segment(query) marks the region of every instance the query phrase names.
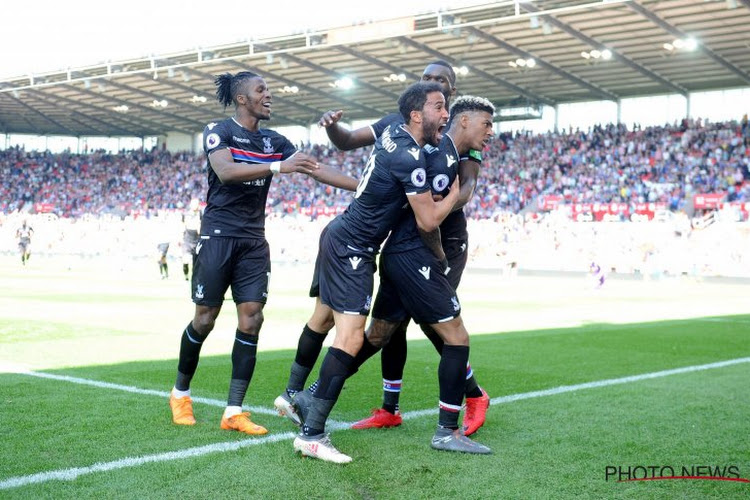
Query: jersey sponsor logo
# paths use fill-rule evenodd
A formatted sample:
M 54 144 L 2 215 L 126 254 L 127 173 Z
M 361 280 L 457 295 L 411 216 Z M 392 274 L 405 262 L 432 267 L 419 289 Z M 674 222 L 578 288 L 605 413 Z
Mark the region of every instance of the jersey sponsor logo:
M 431 154 L 438 150 L 438 148 L 433 146 L 429 144 L 425 144 L 425 146 L 423 146 L 423 150 L 424 150 L 426 154 Z
M 240 143 L 244 143 L 248 144 L 252 141 L 250 139 L 246 138 L 241 138 L 233 135 L 232 137 L 233 141 Z
M 265 186 L 266 180 L 265 178 L 260 178 L 262 179 L 257 179 L 250 181 L 243 182 L 244 185 L 255 186 L 261 187 Z
M 199 285 L 196 286 L 195 297 L 197 299 L 203 299 L 204 297 L 204 286 L 199 284 Z
M 208 149 L 212 149 L 219 145 L 220 143 L 220 139 L 219 135 L 215 133 L 210 133 L 206 138 L 206 145 Z
M 426 172 L 424 168 L 418 168 L 413 170 L 411 174 L 411 181 L 414 186 L 419 187 L 423 187 L 426 182 Z
M 446 156 L 447 168 L 451 168 L 456 162 L 455 156 L 446 154 Z
M 419 270 L 418 268 L 419 273 L 427 280 L 431 279 L 430 278 L 430 274 L 431 268 L 427 266 L 422 266 Z
M 263 137 L 264 153 L 273 153 L 274 149 L 271 143 L 271 138 L 267 137 Z
M 454 311 L 459 311 L 460 309 L 460 305 L 458 300 L 456 296 L 450 298 L 451 302 L 452 302 Z
M 212 122 L 208 124 L 207 127 L 209 131 L 213 129 L 216 125 L 216 123 L 214 122 Z
M 421 150 L 415 147 L 413 147 L 407 151 L 415 160 L 418 160 L 419 159 L 419 155 Z
M 196 244 L 195 251 L 195 255 L 198 255 L 203 245 L 202 241 L 200 241 Z
M 349 257 L 349 260 L 353 270 L 357 269 L 362 260 L 362 258 L 357 256 L 352 256 L 354 257 Z
M 444 190 L 448 187 L 449 177 L 445 174 L 438 174 L 433 180 L 432 186 L 434 191 L 438 193 L 442 192 Z

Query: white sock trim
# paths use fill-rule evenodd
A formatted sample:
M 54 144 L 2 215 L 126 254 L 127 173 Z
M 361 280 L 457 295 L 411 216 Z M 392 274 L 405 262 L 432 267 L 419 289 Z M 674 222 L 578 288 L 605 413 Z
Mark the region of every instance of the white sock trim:
M 242 413 L 242 408 L 239 406 L 227 406 L 225 409 L 223 416 L 225 418 L 229 418 L 238 414 Z
M 189 389 L 185 391 L 181 391 L 173 387 L 172 391 L 172 395 L 176 398 L 190 397 L 191 395 L 191 390 Z

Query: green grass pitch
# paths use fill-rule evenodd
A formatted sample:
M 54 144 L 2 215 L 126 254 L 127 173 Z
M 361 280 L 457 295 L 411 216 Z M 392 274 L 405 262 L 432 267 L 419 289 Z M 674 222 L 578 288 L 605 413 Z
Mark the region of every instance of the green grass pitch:
M 272 412 L 272 401 L 284 387 L 297 337 L 313 303 L 304 295 L 310 269 L 276 265 L 255 374 L 246 401 L 255 421 L 269 428 L 269 436 L 254 438 L 218 429 L 230 372 L 229 350 L 234 326 L 233 304 L 229 300 L 209 341 L 193 384 L 198 425 L 186 429 L 172 425 L 165 395 L 174 381 L 179 335 L 193 313 L 186 285 L 176 264 L 170 280 L 159 281 L 156 263 L 107 264 L 34 258 L 25 269 L 11 257 L 1 257 L 0 302 L 0 498 L 538 498 L 749 498 L 750 482 L 690 479 L 622 482 L 606 475 L 607 467 L 672 466 L 678 475 L 683 467 L 735 468 L 740 479 L 750 478 L 750 317 L 746 312 L 748 285 L 723 283 L 609 281 L 602 290 L 592 290 L 584 278 L 507 277 L 493 272 L 467 272 L 460 294 L 467 323 L 472 333 L 471 360 L 477 379 L 493 399 L 487 422 L 474 437 L 494 450 L 491 456 L 469 456 L 432 451 L 428 445 L 437 419 L 437 355 L 416 329 L 410 330 L 409 354 L 401 400 L 406 422 L 400 428 L 368 431 L 334 430 L 333 443 L 355 459 L 350 465 L 338 466 L 295 456 L 290 445 L 295 427 Z M 362 418 L 381 401 L 378 357 L 348 381 L 331 418 L 344 424 Z

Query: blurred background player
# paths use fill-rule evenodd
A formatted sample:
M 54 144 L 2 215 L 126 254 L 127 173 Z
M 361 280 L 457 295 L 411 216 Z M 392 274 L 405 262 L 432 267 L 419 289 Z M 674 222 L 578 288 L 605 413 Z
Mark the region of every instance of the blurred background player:
M 598 289 L 602 287 L 605 281 L 606 277 L 604 271 L 600 265 L 593 260 L 590 265 L 589 272 L 592 282 L 593 288 Z
M 21 256 L 22 266 L 26 264 L 30 257 L 31 237 L 33 235 L 34 231 L 32 227 L 28 225 L 26 220 L 23 220 L 21 227 L 18 228 L 16 232 L 16 238 L 18 238 L 18 246 Z
M 167 255 L 170 243 L 168 242 L 162 242 L 157 245 L 158 253 L 158 262 L 160 271 L 161 279 L 168 279 L 169 275 L 168 272 Z
M 189 281 L 190 266 L 193 262 L 197 245 L 200 240 L 200 232 L 201 214 L 200 203 L 198 199 L 192 198 L 188 210 L 183 213 L 182 217 L 184 228 L 182 247 L 183 268 L 184 280 Z
M 264 319 L 263 310 L 267 299 L 271 268 L 270 250 L 265 234 L 265 210 L 270 184 L 275 174 L 303 173 L 334 186 L 354 190 L 358 181 L 317 163 L 312 157 L 298 152 L 287 138 L 272 130 L 259 128 L 261 121 L 270 120 L 273 98 L 265 80 L 255 73 L 244 71 L 236 74 L 225 73 L 215 79 L 217 100 L 226 108 L 234 104 L 234 116 L 206 126 L 203 133 L 203 144 L 207 159 L 208 190 L 205 208 L 201 222 L 200 240 L 196 249 L 191 285 L 192 299 L 195 304 L 194 316 L 182 333 L 176 379 L 169 400 L 173 422 L 179 425 L 194 425 L 196 421 L 193 413 L 190 385 L 198 365 L 202 345 L 212 330 L 223 305 L 225 293 L 230 287 L 236 307 L 237 325 L 231 357 L 232 367 L 227 404 L 221 419 L 220 428 L 255 435 L 267 434 L 267 429 L 251 421 L 249 412 L 242 412 L 242 405 L 254 372 L 260 330 Z

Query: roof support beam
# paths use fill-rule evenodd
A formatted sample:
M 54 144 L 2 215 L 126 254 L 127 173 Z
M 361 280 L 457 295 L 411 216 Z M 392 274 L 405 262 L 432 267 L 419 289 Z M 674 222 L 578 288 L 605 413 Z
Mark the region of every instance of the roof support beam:
M 47 115 L 43 113 L 34 107 L 31 106 L 22 100 L 15 97 L 14 98 L 11 94 L 10 98 L 15 101 L 22 106 L 27 109 L 32 113 L 38 115 L 47 121 L 55 125 L 61 129 L 61 131 L 65 131 L 72 135 L 76 134 L 68 127 L 53 119 Z M 31 123 L 27 118 L 27 120 L 31 125 Z
M 83 106 L 106 114 L 109 119 L 129 124 L 135 129 L 141 130 L 145 129 L 158 131 L 155 135 L 160 135 L 166 132 L 164 124 L 155 122 L 149 119 L 116 112 L 107 106 L 102 106 L 79 100 L 55 95 L 55 99 L 64 101 L 73 106 Z M 77 91 L 82 92 L 90 96 L 100 98 L 107 98 L 90 90 L 76 88 Z M 191 131 L 186 129 L 174 129 L 191 135 L 196 131 Z M 124 101 L 116 100 L 121 104 L 133 104 Z M 143 133 L 132 133 L 138 136 Z M 100 120 L 101 123 L 107 123 L 106 121 Z
M 311 70 L 326 74 L 335 78 L 341 78 L 347 76 L 341 73 L 313 63 L 289 53 L 282 56 L 289 61 L 292 61 L 299 65 L 306 67 Z M 378 93 L 391 99 L 395 102 L 399 99 L 399 95 L 390 91 L 363 81 L 358 81 L 358 85 L 367 89 L 372 92 Z M 272 49 L 274 47 L 266 46 Z
M 339 97 L 333 96 L 316 88 L 307 85 L 300 82 L 293 81 L 276 74 L 263 71 L 257 67 L 251 66 L 246 63 L 231 61 L 233 65 L 239 68 L 250 70 L 258 74 L 266 74 L 283 83 L 291 86 L 294 85 L 301 89 L 313 94 L 317 94 L 329 99 L 343 103 L 349 106 L 367 111 L 374 114 L 373 116 L 381 116 L 387 114 L 387 112 L 361 104 L 355 101 Z M 318 112 L 322 114 L 323 110 Z
M 93 91 L 74 86 L 76 91 L 90 96 L 102 99 L 106 99 L 112 104 L 124 105 L 130 108 L 135 108 L 148 113 L 158 113 L 162 115 L 171 117 L 181 123 L 185 121 L 184 118 L 173 114 L 155 110 L 151 108 L 137 104 L 132 101 L 122 100 L 110 95 L 104 96 Z M 171 128 L 171 130 L 182 132 L 192 135 L 198 132 L 198 130 L 193 130 L 178 126 L 168 125 L 161 123 L 155 122 L 150 119 L 143 116 L 138 116 L 130 115 L 128 118 L 145 123 L 152 127 L 162 130 L 162 134 L 168 132 L 167 127 Z M 103 110 L 110 114 L 117 113 L 109 107 L 105 107 L 90 105 L 100 110 Z M 199 127 L 202 131 L 203 124 Z M 112 82 L 105 82 L 108 85 Z
M 109 86 L 130 92 L 135 93 L 153 100 L 162 100 L 164 97 L 155 93 L 144 91 L 140 89 L 126 85 L 111 80 L 106 83 Z M 180 121 L 188 121 L 188 120 L 201 129 L 205 126 L 205 123 L 197 120 L 193 120 L 161 109 L 157 112 L 165 116 L 168 116 Z M 184 103 L 180 103 L 179 105 L 189 108 L 196 109 L 201 112 L 202 110 L 196 106 Z M 143 109 L 149 109 L 145 106 L 135 105 Z
M 351 48 L 351 47 L 343 45 L 337 45 L 335 49 L 376 66 L 382 67 L 392 73 L 398 74 L 403 73 L 415 82 L 421 79 L 421 75 L 404 70 L 404 68 L 393 65 L 360 51 Z
M 580 78 L 520 48 L 506 42 L 501 39 L 474 27 L 467 27 L 468 31 L 500 48 L 524 58 L 533 58 L 537 64 L 547 70 L 573 82 L 582 87 L 592 92 L 593 94 L 606 100 L 618 101 L 619 97 L 617 95 Z
M 90 115 L 84 114 L 71 108 L 67 108 L 68 112 L 77 117 L 80 117 L 82 121 L 76 120 L 77 123 L 84 125 L 84 129 L 87 127 L 95 129 L 98 132 L 105 136 L 111 136 L 113 128 L 123 135 L 135 135 L 134 130 L 122 127 L 118 124 L 106 121 Z M 35 99 L 54 105 L 58 101 L 62 100 L 70 104 L 84 104 L 73 100 L 57 96 L 49 96 L 40 90 L 34 90 Z M 104 131 L 95 127 L 89 122 L 95 122 L 103 126 Z M 88 134 L 74 133 L 75 136 L 87 135 Z M 110 132 L 105 132 L 107 129 Z
M 541 16 L 545 21 L 594 48 L 601 50 L 609 50 L 613 53 L 613 58 L 621 62 L 636 71 L 661 84 L 677 93 L 687 97 L 688 93 L 687 89 L 659 75 L 647 68 L 609 47 L 586 35 L 565 23 L 550 15 L 543 14 Z M 520 3 L 520 7 L 527 12 L 538 12 L 540 9 L 528 2 Z
M 297 102 L 292 99 L 283 98 L 280 99 L 291 106 L 304 110 L 312 116 L 311 120 L 317 118 L 320 112 L 318 110 L 306 105 Z M 204 94 L 204 96 L 211 100 L 217 99 L 215 95 L 209 95 L 208 93 L 200 92 L 194 88 L 184 84 L 172 81 L 169 81 L 170 85 L 181 89 L 189 93 L 196 94 Z M 197 77 L 212 82 L 215 77 L 214 75 L 192 68 L 185 68 L 181 71 L 185 71 Z M 282 117 L 301 126 L 308 126 L 308 124 L 287 116 Z
M 672 25 L 638 3 L 634 1 L 626 3 L 630 8 L 648 19 L 672 35 L 678 38 L 684 38 L 688 36 L 686 33 Z M 750 83 L 750 75 L 715 52 L 703 43 L 699 43 L 698 48 L 710 58 L 730 71 L 738 76 L 746 82 Z
M 490 74 L 476 67 L 463 63 L 472 72 L 489 81 L 496 83 L 512 90 L 538 103 L 554 106 L 555 102 L 545 97 L 537 95 L 504 79 Z M 405 44 L 431 55 L 436 58 L 445 60 L 456 66 L 460 65 L 458 61 L 444 53 L 431 48 L 423 44 L 405 37 L 399 37 Z

